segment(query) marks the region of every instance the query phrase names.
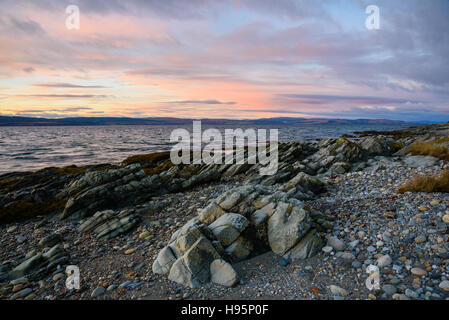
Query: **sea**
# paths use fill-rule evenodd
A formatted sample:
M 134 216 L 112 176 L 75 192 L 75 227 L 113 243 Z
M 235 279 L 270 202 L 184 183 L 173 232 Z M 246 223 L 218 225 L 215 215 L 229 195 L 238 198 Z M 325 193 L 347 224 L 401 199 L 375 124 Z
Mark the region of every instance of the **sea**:
M 170 142 L 170 137 L 173 130 L 183 128 L 192 133 L 192 126 L 136 126 L 74 126 L 0 127 L 0 175 L 11 172 L 34 171 L 47 167 L 61 167 L 72 165 L 78 166 L 109 163 L 109 164 L 118 164 L 126 158 L 132 155 L 149 153 L 170 150 L 174 144 Z M 214 127 L 224 133 L 226 129 L 278 129 L 280 142 L 300 141 L 338 137 L 358 131 L 376 130 L 378 131 L 395 130 L 410 126 L 405 124 L 379 124 L 367 125 L 345 124 L 332 125 L 328 124 L 307 124 L 303 125 L 287 125 L 283 126 L 263 125 L 255 127 L 236 126 Z M 207 126 L 202 126 L 203 131 L 211 128 Z

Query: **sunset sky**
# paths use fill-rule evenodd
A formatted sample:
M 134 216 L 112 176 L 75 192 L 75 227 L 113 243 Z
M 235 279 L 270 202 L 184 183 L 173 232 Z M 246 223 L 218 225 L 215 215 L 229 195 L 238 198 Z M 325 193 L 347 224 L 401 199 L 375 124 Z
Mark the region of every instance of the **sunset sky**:
M 449 1 L 445 0 L 351 0 L 304 0 L 78 0 L 0 0 L 0 115 L 53 117 L 93 116 L 231 118 L 304 117 L 347 118 L 380 118 L 400 120 L 449 121 Z M 367 30 L 365 7 L 373 4 L 380 8 L 380 30 Z M 66 29 L 66 6 L 76 4 L 80 10 L 80 30 Z

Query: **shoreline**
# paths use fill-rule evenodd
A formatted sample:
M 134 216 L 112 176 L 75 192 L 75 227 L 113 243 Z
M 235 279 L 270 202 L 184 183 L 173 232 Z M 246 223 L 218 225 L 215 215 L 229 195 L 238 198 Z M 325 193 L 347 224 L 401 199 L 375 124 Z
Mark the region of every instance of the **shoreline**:
M 257 165 L 206 166 L 202 165 L 173 166 L 166 154 L 137 155 L 124 160 L 121 166 L 102 165 L 85 168 L 71 166 L 63 168 L 46 168 L 36 172 L 10 173 L 0 176 L 0 241 L 5 244 L 0 250 L 0 299 L 302 299 L 448 299 L 449 261 L 448 231 L 449 197 L 447 193 L 397 193 L 397 188 L 417 175 L 436 175 L 449 168 L 447 162 L 434 157 L 408 154 L 411 146 L 418 140 L 432 140 L 444 147 L 448 141 L 449 124 L 413 127 L 379 136 L 379 132 L 367 133 L 356 142 L 344 137 L 311 142 L 279 144 L 280 164 L 278 173 L 272 177 L 262 177 L 257 174 Z M 199 226 L 201 237 L 209 239 L 218 253 L 239 276 L 230 288 L 209 281 L 217 281 L 211 273 L 209 278 L 182 277 L 177 278 L 160 266 L 162 250 L 170 246 L 179 251 L 180 235 L 172 235 L 188 223 Z M 287 222 L 278 221 L 275 231 L 269 226 L 275 223 L 270 217 L 253 231 L 254 213 L 262 198 L 267 196 L 280 209 L 285 201 L 304 214 L 301 224 L 305 228 L 292 239 L 291 233 L 281 233 Z M 207 234 L 219 217 L 229 212 L 247 217 L 249 226 L 238 232 L 250 242 L 240 242 L 238 251 L 218 234 Z M 81 290 L 68 290 L 65 286 L 65 266 L 70 264 L 80 266 L 82 282 Z M 371 264 L 379 267 L 381 284 L 379 290 L 369 291 L 364 283 L 368 276 L 365 270 Z M 211 208 L 217 205 L 223 208 L 212 214 Z M 200 265 L 211 262 L 189 261 Z M 234 199 L 242 192 L 250 193 Z
M 63 131 L 63 135 L 79 135 L 78 140 L 72 143 L 70 139 L 58 138 L 59 129 L 52 127 L 44 128 L 46 138 L 55 142 L 36 139 L 36 146 L 27 142 L 36 138 L 40 129 L 31 130 L 36 133 L 25 134 L 26 130 L 20 130 L 20 134 L 7 134 L 8 129 L 3 130 L 5 139 L 12 135 L 17 137 L 16 143 L 25 143 L 21 148 L 4 146 L 5 150 L 0 159 L 2 163 L 0 167 L 0 175 L 12 172 L 23 172 L 40 170 L 46 167 L 60 167 L 75 165 L 79 167 L 109 163 L 117 166 L 126 158 L 138 154 L 145 154 L 170 150 L 170 143 L 162 139 L 157 135 L 152 136 L 151 126 L 140 126 L 138 130 L 132 126 L 127 128 L 131 130 L 124 138 L 120 137 L 120 133 L 116 126 L 107 126 L 99 127 L 109 132 L 104 143 L 95 138 L 93 142 L 97 145 L 99 149 L 90 148 L 88 136 L 97 134 L 97 127 L 90 126 L 87 133 L 79 129 L 67 127 L 68 133 Z M 342 125 L 333 126 L 327 125 L 310 125 L 311 131 L 305 130 L 306 125 L 292 126 L 283 124 L 280 130 L 280 142 L 300 141 L 312 141 L 316 139 L 337 138 L 342 135 L 351 136 L 353 131 L 360 130 L 364 126 Z M 128 147 L 124 146 L 126 139 L 132 142 L 132 134 L 149 136 L 143 140 L 147 145 L 132 143 Z M 368 126 L 369 129 L 399 129 L 403 127 L 397 125 L 392 127 L 380 125 Z M 167 129 L 162 133 L 169 136 L 171 132 Z M 71 148 L 75 148 L 75 154 L 70 153 Z M 262 127 L 272 128 L 272 125 Z M 105 152 L 98 152 L 104 148 Z M 327 128 L 333 128 L 330 132 Z

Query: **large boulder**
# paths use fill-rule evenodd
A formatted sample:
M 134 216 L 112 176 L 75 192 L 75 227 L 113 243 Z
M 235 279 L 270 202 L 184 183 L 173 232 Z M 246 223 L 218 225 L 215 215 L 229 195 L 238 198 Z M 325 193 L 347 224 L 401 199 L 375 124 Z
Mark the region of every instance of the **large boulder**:
M 398 151 L 399 144 L 393 139 L 389 137 L 377 136 L 370 136 L 364 138 L 359 141 L 359 145 L 368 155 L 373 156 L 391 156 L 394 152 Z
M 173 264 L 176 260 L 176 256 L 173 250 L 170 246 L 167 246 L 162 249 L 159 253 L 152 267 L 152 271 L 157 274 L 167 274 L 170 270 Z
M 281 255 L 285 254 L 289 250 L 298 243 L 311 227 L 311 222 L 309 214 L 303 209 L 292 205 L 288 203 L 280 202 L 277 206 L 276 210 L 268 221 L 268 239 L 270 247 L 274 253 Z
M 212 262 L 210 266 L 211 282 L 228 287 L 232 287 L 237 283 L 238 279 L 237 273 L 229 263 L 221 259 L 217 259 Z
M 196 288 L 210 281 L 210 264 L 215 260 L 220 258 L 220 256 L 209 240 L 204 237 L 202 237 L 196 241 L 187 252 L 173 263 L 168 276 L 169 279 L 180 284 L 186 285 L 192 288 Z
M 284 255 L 284 258 L 303 260 L 307 259 L 315 255 L 321 250 L 323 242 L 321 238 L 317 235 L 316 230 L 312 230 L 291 249 Z

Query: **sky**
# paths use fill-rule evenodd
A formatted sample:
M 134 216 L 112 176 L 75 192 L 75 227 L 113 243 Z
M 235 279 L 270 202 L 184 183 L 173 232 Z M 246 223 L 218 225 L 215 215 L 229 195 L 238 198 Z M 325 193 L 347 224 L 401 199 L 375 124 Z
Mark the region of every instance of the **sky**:
M 0 115 L 8 115 L 56 118 L 82 116 L 160 117 L 248 119 L 278 117 L 335 118 L 357 119 L 361 118 L 443 122 L 449 119 L 449 0 L 383 0 L 168 0 L 0 0 Z M 376 5 L 379 9 L 380 28 L 372 31 L 365 26 L 368 5 Z M 80 29 L 68 29 L 66 23 L 69 16 L 65 9 L 71 4 L 79 7 Z

